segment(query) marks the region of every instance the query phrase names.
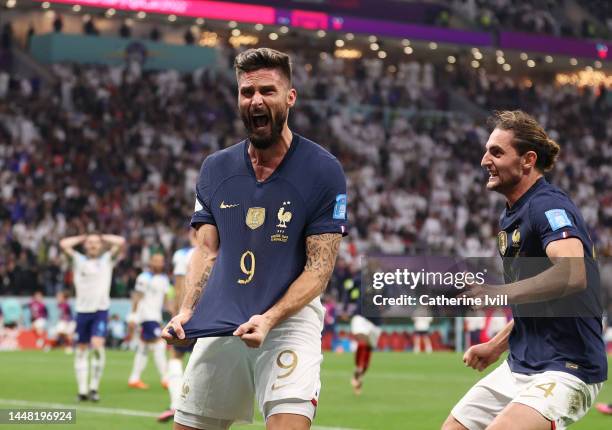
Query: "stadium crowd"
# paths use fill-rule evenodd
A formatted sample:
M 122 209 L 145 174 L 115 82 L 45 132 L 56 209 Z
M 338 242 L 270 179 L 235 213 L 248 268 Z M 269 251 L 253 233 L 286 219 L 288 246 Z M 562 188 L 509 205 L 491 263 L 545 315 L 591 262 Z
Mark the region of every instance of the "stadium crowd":
M 485 172 L 478 166 L 488 134 L 487 125 L 456 111 L 448 111 L 447 90 L 436 81 L 445 80 L 484 110 L 521 106 L 541 120 L 562 148 L 559 165 L 552 173 L 553 180 L 570 193 L 583 212 L 602 255 L 612 255 L 612 124 L 611 105 L 605 88 L 594 90 L 534 82 L 528 84 L 460 66 L 453 72 L 414 62 L 387 69 L 381 60 L 346 61 L 327 56 L 306 57 L 295 54 L 295 84 L 301 97 L 291 117 L 293 130 L 328 147 L 342 162 L 349 182 L 349 216 L 352 234 L 345 240 L 332 289 L 337 297 L 347 297 L 344 291 L 358 281 L 358 255 L 371 251 L 492 256 L 496 254 L 495 234 L 502 197 L 483 192 Z M 36 83 L 0 72 L 0 295 L 24 295 L 41 288 L 49 295 L 71 283 L 67 262 L 61 257 L 57 242 L 64 236 L 96 230 L 110 231 L 128 238 L 127 255 L 116 269 L 112 295 L 118 298 L 128 296 L 139 270 L 157 248 L 169 254 L 182 245 L 193 205 L 193 185 L 201 162 L 207 154 L 243 139 L 243 126 L 236 112 L 235 79 L 230 70 L 200 70 L 188 75 L 170 71 L 144 73 L 136 63 L 125 67 L 55 65 L 52 70 L 59 79 L 51 89 L 42 88 Z

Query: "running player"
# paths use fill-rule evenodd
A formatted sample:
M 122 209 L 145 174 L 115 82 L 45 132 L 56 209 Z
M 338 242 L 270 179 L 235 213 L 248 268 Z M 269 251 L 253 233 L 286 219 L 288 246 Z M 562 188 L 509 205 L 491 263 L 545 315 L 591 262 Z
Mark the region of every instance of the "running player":
M 65 351 L 67 354 L 71 354 L 73 350 L 72 349 L 73 344 L 72 340 L 75 330 L 76 324 L 73 318 L 72 311 L 65 291 L 58 291 L 56 294 L 57 305 L 59 317 L 56 326 L 57 345 L 62 344 L 65 346 Z
M 99 398 L 98 390 L 105 363 L 105 343 L 113 268 L 117 261 L 126 240 L 120 236 L 105 234 L 90 234 L 64 238 L 60 242 L 60 247 L 72 260 L 75 287 L 76 291 L 77 330 L 77 346 L 74 365 L 78 387 L 78 401 L 91 400 L 97 402 Z M 79 253 L 74 248 L 82 244 L 86 254 Z M 89 350 L 90 346 L 92 350 L 91 371 L 89 373 Z
M 186 369 L 180 403 L 175 416 L 175 429 L 227 429 L 235 421 L 252 421 L 254 395 L 270 430 L 310 428 L 317 404 L 320 385 L 321 339 L 324 312 L 319 297 L 326 287 L 333 269 L 342 235 L 346 232 L 346 182 L 340 163 L 320 146 L 292 132 L 287 125 L 288 111 L 295 103 L 297 94 L 291 83 L 291 63 L 286 54 L 266 48 L 243 51 L 236 59 L 239 110 L 249 138 L 210 156 L 204 161 L 196 187 L 196 206 L 191 225 L 196 229 L 196 244 L 186 276 L 185 295 L 180 312 L 166 327 L 164 335 L 170 342 L 199 337 Z
M 156 253 L 151 256 L 149 262 L 149 271 L 145 271 L 137 277 L 133 299 L 131 316 L 128 318 L 131 325 L 139 321 L 141 328 L 141 338 L 138 344 L 131 374 L 128 381 L 129 388 L 148 389 L 148 385 L 141 380 L 141 375 L 147 364 L 149 351 L 153 353 L 154 360 L 160 376 L 162 386 L 167 387 L 166 375 L 167 369 L 166 342 L 161 339 L 161 331 L 162 313 L 166 295 L 171 286 L 168 277 L 164 272 L 165 259 L 163 254 Z
M 372 322 L 361 315 L 357 314 L 351 318 L 350 326 L 351 332 L 357 343 L 357 347 L 355 353 L 355 368 L 351 382 L 355 395 L 361 395 L 363 383 L 363 378 L 369 366 L 373 349 L 377 346 L 382 330 Z
M 44 297 L 42 291 L 36 291 L 33 295 L 28 307 L 30 312 L 32 327 L 36 337 L 36 347 L 41 348 L 45 346 L 46 334 L 46 328 L 48 315 L 48 311 L 44 301 Z
M 505 350 L 509 349 L 508 359 L 495 370 L 472 387 L 453 409 L 443 426 L 444 430 L 467 429 L 509 429 L 538 430 L 563 429 L 582 418 L 591 406 L 607 377 L 607 363 L 602 334 L 602 308 L 597 302 L 599 273 L 593 255 L 593 245 L 580 212 L 564 192 L 546 181 L 542 174 L 554 166 L 560 148 L 533 118 L 520 111 L 503 111 L 495 114 L 491 121 L 494 129 L 489 138 L 481 164 L 489 173 L 487 189 L 501 193 L 507 200 L 506 208 L 500 220 L 498 243 L 507 278 L 504 286 L 472 286 L 466 295 L 470 297 L 505 294 L 513 308 L 514 320 L 488 342 L 470 347 L 464 356 L 465 365 L 481 371 L 496 361 Z M 547 263 L 547 269 L 525 273 L 525 262 L 515 257 L 538 257 Z M 588 309 L 593 316 L 556 316 L 573 309 Z

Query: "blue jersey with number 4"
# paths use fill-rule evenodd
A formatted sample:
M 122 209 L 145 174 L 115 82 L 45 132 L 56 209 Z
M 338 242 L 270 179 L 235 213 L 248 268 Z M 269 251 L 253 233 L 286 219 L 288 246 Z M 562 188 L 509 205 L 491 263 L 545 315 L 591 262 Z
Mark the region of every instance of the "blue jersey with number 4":
M 501 229 L 498 235 L 499 250 L 504 262 L 505 279 L 508 283 L 532 277 L 553 265 L 546 256 L 546 248 L 551 242 L 574 237 L 582 242 L 588 287 L 582 291 L 555 299 L 513 306 L 514 326 L 509 339 L 509 350 L 508 362 L 513 372 L 531 374 L 553 371 L 571 373 L 587 383 L 598 383 L 607 379 L 607 362 L 602 333 L 602 310 L 600 300 L 599 273 L 587 227 L 578 209 L 564 192 L 541 177 L 511 208 L 506 208 L 500 220 Z
M 317 144 L 294 133 L 290 148 L 272 175 L 263 182 L 257 181 L 248 152 L 248 141 L 243 141 L 206 158 L 201 168 L 196 188 L 196 206 L 191 222 L 192 226 L 211 224 L 217 227 L 220 240 L 218 255 L 206 286 L 192 317 L 184 326 L 187 338 L 231 335 L 236 328 L 254 315 L 263 313 L 278 301 L 303 270 L 306 258 L 305 241 L 307 236 L 328 233 L 347 234 L 347 220 L 346 180 L 341 166 L 337 159 Z

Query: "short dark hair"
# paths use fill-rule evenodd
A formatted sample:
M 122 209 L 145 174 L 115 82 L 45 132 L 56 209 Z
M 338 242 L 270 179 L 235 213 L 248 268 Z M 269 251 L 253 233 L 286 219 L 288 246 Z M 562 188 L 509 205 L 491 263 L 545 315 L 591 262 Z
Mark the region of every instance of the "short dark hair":
M 540 172 L 547 172 L 553 168 L 561 148 L 554 140 L 550 139 L 540 124 L 530 115 L 520 110 L 512 111 L 495 111 L 492 117 L 489 118 L 488 122 L 490 127 L 513 132 L 514 136 L 512 143 L 520 156 L 529 151 L 533 151 L 537 154 L 536 167 Z
M 284 53 L 270 48 L 261 47 L 263 48 L 252 48 L 242 52 L 237 55 L 234 62 L 234 67 L 238 76 L 245 72 L 249 72 L 261 69 L 278 69 L 287 79 L 290 85 L 292 81 L 292 66 L 290 56 Z

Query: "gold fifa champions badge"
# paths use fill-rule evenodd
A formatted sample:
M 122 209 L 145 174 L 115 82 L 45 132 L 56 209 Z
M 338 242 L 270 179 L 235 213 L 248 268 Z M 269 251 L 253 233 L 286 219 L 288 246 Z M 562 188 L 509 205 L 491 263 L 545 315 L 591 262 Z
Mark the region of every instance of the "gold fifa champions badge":
M 257 207 L 252 207 L 248 209 L 245 222 L 247 226 L 253 230 L 257 229 L 258 227 L 262 226 L 265 220 L 265 208 Z

